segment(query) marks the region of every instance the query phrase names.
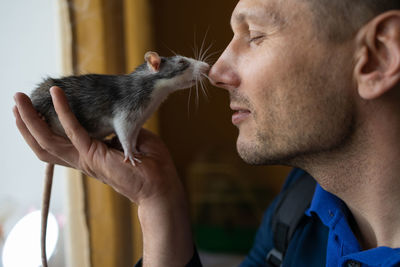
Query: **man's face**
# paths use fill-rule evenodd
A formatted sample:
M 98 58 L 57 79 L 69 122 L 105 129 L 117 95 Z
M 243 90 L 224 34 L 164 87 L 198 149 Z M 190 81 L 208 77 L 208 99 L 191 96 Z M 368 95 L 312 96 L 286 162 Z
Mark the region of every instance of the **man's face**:
M 301 157 L 334 149 L 342 145 L 351 133 L 353 120 L 355 85 L 352 79 L 353 58 L 351 42 L 344 44 L 330 44 L 320 39 L 312 23 L 312 15 L 306 1 L 279 0 L 240 0 L 232 15 L 231 24 L 234 34 L 233 38 L 224 52 L 210 71 L 210 77 L 216 85 L 229 90 L 231 101 L 231 109 L 235 110 L 231 120 L 239 129 L 237 144 L 238 152 L 245 161 L 252 164 L 291 164 Z

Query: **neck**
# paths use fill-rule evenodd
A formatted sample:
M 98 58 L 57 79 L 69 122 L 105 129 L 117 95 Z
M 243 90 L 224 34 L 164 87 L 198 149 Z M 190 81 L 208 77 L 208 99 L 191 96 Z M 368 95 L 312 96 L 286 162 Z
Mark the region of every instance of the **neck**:
M 348 206 L 354 217 L 352 228 L 361 245 L 365 249 L 373 248 L 379 246 L 386 246 L 395 248 L 400 247 L 400 167 L 398 161 L 400 157 L 400 147 L 399 143 L 400 133 L 399 116 L 392 111 L 381 109 L 369 111 L 369 118 L 362 123 L 357 128 L 349 143 L 337 151 L 331 151 L 318 156 L 318 160 L 313 159 L 304 164 L 304 169 L 314 176 L 323 188 L 341 198 Z

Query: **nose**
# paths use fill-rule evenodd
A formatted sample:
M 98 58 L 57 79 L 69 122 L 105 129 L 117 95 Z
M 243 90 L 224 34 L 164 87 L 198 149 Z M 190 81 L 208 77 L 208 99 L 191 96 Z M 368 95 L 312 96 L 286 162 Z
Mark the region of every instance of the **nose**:
M 208 63 L 204 62 L 202 62 L 202 64 L 200 66 L 200 72 L 206 74 L 207 74 L 207 71 L 208 73 L 210 69 L 210 65 Z
M 235 69 L 235 64 L 233 64 L 234 61 L 232 56 L 227 49 L 224 52 L 217 61 L 212 67 L 209 73 L 210 80 L 213 85 L 225 89 L 230 90 L 234 89 L 238 87 L 240 83 L 240 79 Z

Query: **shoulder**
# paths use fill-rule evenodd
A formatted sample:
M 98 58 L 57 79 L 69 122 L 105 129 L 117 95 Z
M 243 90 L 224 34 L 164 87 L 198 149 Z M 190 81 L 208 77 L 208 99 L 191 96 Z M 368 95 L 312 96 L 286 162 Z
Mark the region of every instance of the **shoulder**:
M 273 225 L 276 215 L 276 210 L 285 200 L 288 191 L 291 191 L 295 185 L 297 181 L 303 177 L 309 176 L 304 170 L 294 168 L 289 174 L 283 186 L 281 191 L 268 208 L 264 214 L 263 218 L 254 241 L 253 247 L 244 261 L 241 266 L 256 266 L 265 264 L 265 260 L 268 252 L 274 248 L 274 239 L 276 234 L 273 233 Z M 304 252 L 295 248 L 299 245 L 307 247 L 311 238 L 314 245 L 322 247 L 321 244 L 326 244 L 326 237 L 327 233 L 320 222 L 315 220 L 312 218 L 306 218 L 306 221 L 298 227 L 296 227 L 296 231 L 291 241 L 287 251 L 287 257 L 285 257 L 285 263 L 292 262 L 293 258 L 296 258 L 294 262 L 301 259 Z M 320 255 L 318 262 L 324 262 L 325 255 Z M 316 228 L 321 228 L 321 231 L 317 233 L 315 231 Z M 310 262 L 312 266 L 318 266 Z M 310 231 L 311 228 L 315 230 Z M 300 265 L 302 266 L 308 266 L 307 265 Z M 312 235 L 312 237 L 307 236 Z
M 306 173 L 303 170 L 294 168 L 289 174 L 283 186 L 281 191 L 275 199 L 271 203 L 268 207 L 264 214 L 256 235 L 254 241 L 253 246 L 242 265 L 240 266 L 255 266 L 265 264 L 265 259 L 267 254 L 274 246 L 273 242 L 272 221 L 273 215 L 277 205 L 280 201 L 283 196 L 285 191 L 296 181 Z

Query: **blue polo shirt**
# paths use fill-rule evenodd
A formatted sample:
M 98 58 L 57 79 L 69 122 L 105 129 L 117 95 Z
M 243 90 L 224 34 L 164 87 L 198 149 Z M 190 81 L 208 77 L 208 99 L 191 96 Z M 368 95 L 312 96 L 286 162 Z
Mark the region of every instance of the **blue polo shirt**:
M 308 267 L 326 266 L 331 267 L 346 266 L 361 266 L 365 267 L 376 266 L 389 267 L 400 266 L 400 248 L 395 249 L 387 247 L 380 247 L 368 250 L 362 250 L 348 223 L 348 219 L 351 215 L 345 203 L 332 194 L 326 191 L 317 184 L 313 198 L 310 207 L 306 212 L 306 220 L 304 224 L 296 230 L 289 245 L 283 262 L 283 266 Z M 266 212 L 255 239 L 254 246 L 240 267 L 256 266 L 263 266 L 267 254 L 273 247 L 273 235 L 271 229 L 271 219 L 276 203 L 276 199 L 270 206 Z M 288 177 L 282 191 L 283 191 L 304 174 L 303 170 L 294 169 Z
M 349 225 L 348 219 L 351 215 L 349 210 L 342 200 L 330 193 L 326 191 L 319 185 L 317 185 L 310 207 L 306 213 L 309 216 L 316 214 L 325 226 L 329 227 L 329 233 L 327 243 L 327 251 L 326 266 L 348 266 L 348 263 L 361 266 L 383 266 L 387 267 L 394 266 L 400 266 L 400 248 L 379 247 L 363 251 L 358 242 Z
M 368 250 L 362 250 L 348 223 L 348 219 L 351 215 L 345 203 L 332 194 L 324 190 L 317 184 L 312 201 L 309 208 L 306 212 L 306 216 L 304 222 L 295 232 L 288 246 L 285 257 L 283 261 L 283 267 L 320 267 L 324 266 L 331 267 L 391 267 L 400 266 L 400 248 L 380 247 Z M 265 213 L 261 224 L 255 237 L 254 243 L 252 248 L 243 262 L 240 266 L 242 267 L 265 266 L 265 260 L 268 253 L 273 247 L 272 217 L 279 195 L 271 204 Z M 282 190 L 281 194 L 296 180 L 303 176 L 304 171 L 295 168 L 289 175 Z M 197 267 L 202 266 L 197 252 L 195 252 L 193 257 L 186 267 Z M 141 266 L 141 260 L 136 266 Z

